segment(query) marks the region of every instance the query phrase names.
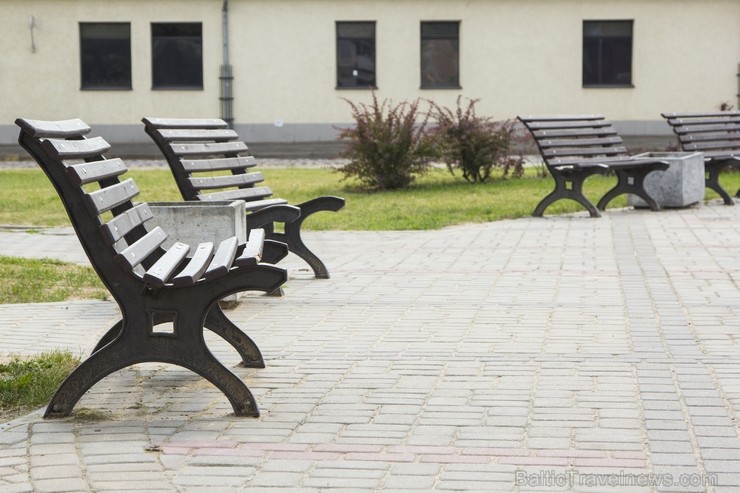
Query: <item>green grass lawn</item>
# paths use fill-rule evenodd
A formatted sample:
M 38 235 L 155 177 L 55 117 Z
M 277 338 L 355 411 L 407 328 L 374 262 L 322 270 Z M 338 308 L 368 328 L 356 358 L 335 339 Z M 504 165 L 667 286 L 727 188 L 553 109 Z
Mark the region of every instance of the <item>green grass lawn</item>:
M 29 358 L 23 358 L 16 355 L 0 361 L 0 421 L 9 420 L 29 412 L 47 403 L 57 388 L 64 379 L 79 363 L 80 359 L 67 351 L 52 351 Z
M 50 302 L 74 299 L 108 299 L 108 292 L 93 269 L 89 267 L 71 264 L 51 259 L 27 259 L 12 257 L 0 256 L 0 304 L 19 303 Z
M 453 176 L 445 169 L 435 169 L 419 179 L 408 189 L 394 191 L 370 192 L 359 190 L 355 182 L 342 180 L 342 175 L 330 169 L 305 169 L 301 168 L 273 169 L 262 169 L 267 183 L 276 195 L 295 203 L 320 195 L 330 194 L 344 197 L 347 202 L 345 208 L 338 213 L 318 213 L 307 220 L 304 228 L 316 230 L 413 230 L 434 229 L 456 224 L 492 221 L 530 216 L 536 205 L 553 187 L 552 179 L 539 177 L 535 169 L 528 169 L 524 178 L 518 179 L 495 180 L 485 184 L 470 184 L 458 176 Z M 0 170 L 0 182 L 4 191 L 0 198 L 0 225 L 62 226 L 70 224 L 53 189 L 41 170 L 33 169 Z M 180 196 L 167 169 L 134 169 L 128 174 L 135 179 L 141 191 L 140 201 L 181 201 Z M 586 180 L 584 193 L 595 203 L 617 181 L 614 177 L 595 176 Z M 547 215 L 584 211 L 580 205 L 572 201 L 561 200 L 546 210 Z M 723 185 L 733 194 L 740 186 L 740 173 L 724 173 L 721 178 Z M 609 208 L 622 207 L 627 203 L 623 196 L 610 203 Z M 707 199 L 718 198 L 714 192 L 707 191 Z
M 528 169 L 524 179 L 500 179 L 484 184 L 471 184 L 443 169 L 435 169 L 407 189 L 394 191 L 369 192 L 358 189 L 355 182 L 343 181 L 339 172 L 328 169 L 263 169 L 267 182 L 276 193 L 295 204 L 319 195 L 332 194 L 346 197 L 346 207 L 338 213 L 322 213 L 313 215 L 305 223 L 306 229 L 323 230 L 418 230 L 435 229 L 457 224 L 494 221 L 529 216 L 538 202 L 552 189 L 552 179 L 539 177 L 536 169 Z M 51 260 L 34 260 L 0 257 L 0 303 L 18 303 L 67 300 L 75 298 L 106 299 L 108 294 L 92 269 Z M 4 191 L 0 196 L 0 225 L 69 226 L 69 221 L 53 188 L 40 170 L 35 169 L 0 170 L 0 182 Z M 140 201 L 181 201 L 168 169 L 135 169 L 130 172 L 142 191 Z M 594 203 L 616 182 L 614 177 L 595 176 L 588 179 L 584 188 L 586 194 Z M 584 211 L 580 205 L 572 201 L 561 200 L 546 210 L 548 215 Z M 740 173 L 726 173 L 721 177 L 725 187 L 734 193 L 740 186 Z M 609 207 L 624 207 L 627 199 L 623 196 L 611 203 Z M 707 192 L 707 199 L 719 198 L 712 192 Z

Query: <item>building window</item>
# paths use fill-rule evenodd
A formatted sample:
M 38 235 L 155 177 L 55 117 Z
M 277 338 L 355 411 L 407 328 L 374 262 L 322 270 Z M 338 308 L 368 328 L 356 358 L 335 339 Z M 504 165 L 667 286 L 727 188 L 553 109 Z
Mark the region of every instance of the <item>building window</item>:
M 337 48 L 337 88 L 376 88 L 375 45 L 375 22 L 336 22 Z
M 202 23 L 153 23 L 151 27 L 152 37 L 152 88 L 157 89 L 203 89 L 202 38 Z
M 583 86 L 632 86 L 632 55 L 633 21 L 583 21 Z
M 80 23 L 81 83 L 81 89 L 131 89 L 131 56 L 130 23 Z
M 421 88 L 460 88 L 459 71 L 459 22 L 435 22 L 421 22 Z

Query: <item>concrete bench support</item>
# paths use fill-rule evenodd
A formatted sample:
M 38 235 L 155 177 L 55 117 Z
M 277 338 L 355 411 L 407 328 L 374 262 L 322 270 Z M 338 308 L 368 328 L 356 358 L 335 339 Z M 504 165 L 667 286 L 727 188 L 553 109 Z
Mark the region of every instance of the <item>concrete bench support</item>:
M 212 241 L 217 244 L 224 239 L 236 236 L 240 244 L 247 241 L 247 232 L 245 219 L 245 204 L 243 200 L 230 201 L 198 202 L 149 202 L 154 217 L 151 222 L 153 226 L 159 226 L 169 234 L 164 246 L 168 248 L 177 241 L 190 245 L 197 245 L 203 242 Z M 223 299 L 221 303 L 224 308 L 233 308 L 238 302 L 237 294 L 233 294 Z
M 657 159 L 669 162 L 669 168 L 663 171 L 655 171 L 647 176 L 645 182 L 645 188 L 647 192 L 661 207 L 676 208 L 689 206 L 703 200 L 705 196 L 704 159 L 701 152 L 650 152 L 635 156 L 636 158 Z M 646 202 L 639 197 L 631 194 L 628 197 L 628 204 L 638 208 L 643 208 L 648 206 Z

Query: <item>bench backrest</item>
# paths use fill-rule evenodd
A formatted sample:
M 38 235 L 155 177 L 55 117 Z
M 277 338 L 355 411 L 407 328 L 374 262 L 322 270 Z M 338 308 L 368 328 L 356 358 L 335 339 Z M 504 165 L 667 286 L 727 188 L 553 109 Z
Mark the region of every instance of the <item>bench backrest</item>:
M 706 158 L 715 159 L 724 159 L 733 156 L 740 157 L 740 111 L 726 111 L 728 112 L 705 113 L 663 113 L 662 115 L 672 127 L 678 138 L 680 145 L 684 151 L 696 151 L 703 152 Z
M 121 179 L 128 169 L 120 159 L 107 159 L 102 155 L 111 148 L 102 137 L 85 138 L 91 129 L 80 119 L 52 122 L 18 118 L 15 123 L 21 128 L 19 143 L 36 160 L 56 189 L 80 241 L 93 266 L 114 297 L 119 296 L 126 287 L 140 290 L 143 271 L 155 263 L 165 251 L 160 248 L 167 236 L 161 228 L 155 227 L 148 231 L 144 224 L 152 218 L 152 211 L 146 203 L 135 204 L 131 201 L 140 193 L 133 179 Z
M 265 199 L 273 194 L 268 187 L 258 186 L 264 179 L 261 173 L 250 171 L 257 164 L 253 156 L 243 155 L 248 149 L 245 143 L 239 140 L 238 134 L 229 128 L 226 122 L 220 119 L 180 119 L 150 118 L 142 118 L 147 133 L 154 141 L 164 155 L 171 169 L 178 187 L 184 199 L 209 201 L 220 200 L 242 200 L 249 201 Z
M 526 115 L 517 117 L 528 129 L 533 136 L 547 167 L 571 166 L 583 163 L 611 163 L 629 159 L 628 151 L 619 135 L 610 122 L 600 115 L 557 115 L 539 116 Z

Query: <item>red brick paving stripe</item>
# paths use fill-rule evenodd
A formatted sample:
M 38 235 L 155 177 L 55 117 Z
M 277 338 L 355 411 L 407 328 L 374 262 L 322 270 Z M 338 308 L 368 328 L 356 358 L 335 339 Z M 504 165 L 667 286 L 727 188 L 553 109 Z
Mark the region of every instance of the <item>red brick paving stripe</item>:
M 381 453 L 385 447 L 380 445 L 350 444 L 336 444 L 330 443 L 328 444 L 319 444 L 312 447 L 312 450 L 316 451 L 325 452 L 357 453 Z
M 250 448 L 271 451 L 288 451 L 297 452 L 308 451 L 314 448 L 310 444 L 290 443 L 275 443 L 258 442 L 254 443 L 242 443 L 239 448 Z
M 449 446 L 424 446 L 402 445 L 390 446 L 387 450 L 392 453 L 408 453 L 420 455 L 423 454 L 432 454 L 449 455 L 457 453 L 460 449 Z
M 323 444 L 271 443 L 260 442 L 252 443 L 239 443 L 227 441 L 199 442 L 190 441 L 159 443 L 153 442 L 153 447 L 160 447 L 163 454 L 174 455 L 269 457 L 288 460 L 333 461 L 339 460 L 402 463 L 415 462 L 449 464 L 459 463 L 480 464 L 492 462 L 512 465 L 620 468 L 647 468 L 647 459 L 644 453 L 637 451 L 616 451 L 561 449 L 535 450 L 510 448 L 478 447 L 457 448 L 448 446 L 428 446 L 398 445 L 386 447 L 373 444 L 341 444 L 327 443 Z

